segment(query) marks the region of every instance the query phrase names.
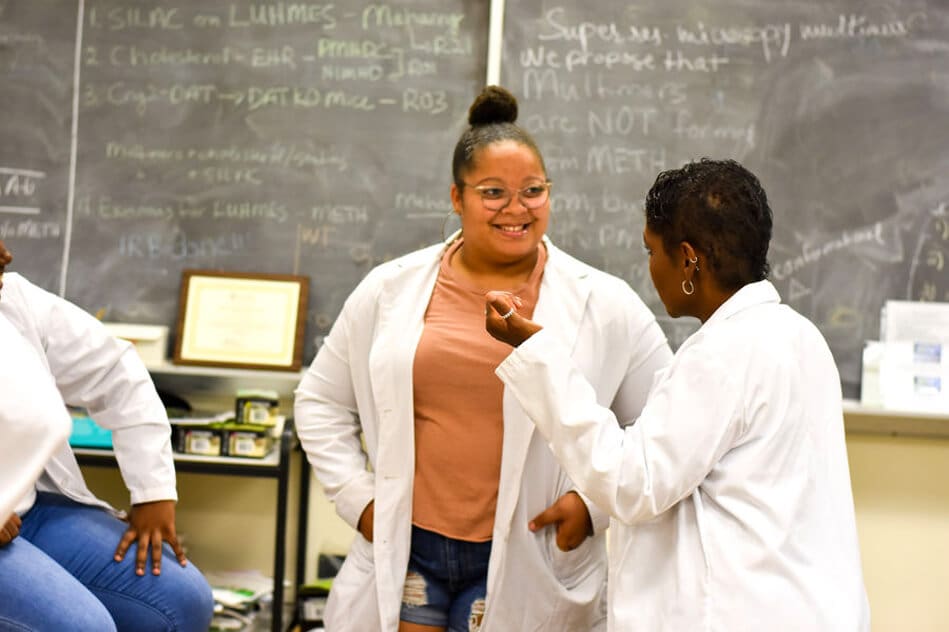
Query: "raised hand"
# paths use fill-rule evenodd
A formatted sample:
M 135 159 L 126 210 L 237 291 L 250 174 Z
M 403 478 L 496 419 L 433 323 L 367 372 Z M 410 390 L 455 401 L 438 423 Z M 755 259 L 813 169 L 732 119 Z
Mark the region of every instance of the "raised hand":
M 521 299 L 509 292 L 497 291 L 490 291 L 485 294 L 486 303 L 485 318 L 487 331 L 496 339 L 516 347 L 542 328 L 539 324 L 520 315 L 517 311 L 523 304 Z

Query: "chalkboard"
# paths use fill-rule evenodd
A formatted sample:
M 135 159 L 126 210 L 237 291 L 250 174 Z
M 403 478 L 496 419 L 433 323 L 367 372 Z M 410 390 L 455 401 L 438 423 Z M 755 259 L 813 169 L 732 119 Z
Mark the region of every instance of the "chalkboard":
M 308 275 L 311 280 L 305 361 L 309 361 L 352 289 L 373 265 L 440 239 L 444 217 L 450 212 L 451 152 L 465 123 L 468 105 L 484 84 L 489 6 L 486 0 L 348 1 L 344 3 L 160 0 L 151 1 L 89 0 L 72 3 L 0 0 L 0 107 L 5 114 L 0 120 L 0 236 L 15 254 L 15 270 L 110 321 L 174 325 L 182 270 L 189 268 Z
M 771 276 L 786 302 L 813 320 L 826 336 L 840 368 L 845 395 L 858 396 L 863 341 L 878 338 L 880 309 L 887 299 L 949 300 L 949 45 L 949 4 L 935 0 L 913 0 L 888 4 L 857 1 L 729 1 L 710 3 L 677 0 L 643 3 L 520 0 L 506 3 L 501 78 L 522 101 L 523 122 L 539 141 L 554 187 L 550 238 L 580 258 L 628 280 L 656 312 L 675 345 L 696 329 L 696 322 L 669 320 L 651 284 L 641 243 L 643 200 L 658 171 L 704 156 L 737 159 L 757 174 L 767 190 L 776 219 L 770 252 Z
M 373 265 L 440 238 L 449 203 L 449 156 L 486 71 L 489 8 L 487 0 L 318 3 L 230 1 L 0 0 L 0 236 L 16 254 L 14 269 L 109 320 L 173 325 L 182 269 L 193 268 L 309 275 L 311 281 L 305 362 L 309 361 L 350 291 Z M 652 307 L 675 346 L 697 325 L 667 318 L 650 282 L 641 244 L 642 200 L 658 171 L 703 156 L 736 158 L 760 175 L 776 213 L 771 276 L 786 301 L 816 322 L 831 343 L 848 395 L 857 395 L 862 342 L 877 337 L 880 308 L 887 299 L 949 300 L 949 137 L 949 6 L 937 0 L 910 0 L 890 4 L 804 1 L 606 3 L 506 1 L 500 80 L 521 99 L 521 123 L 536 135 L 555 183 L 550 237 L 567 251 L 630 282 Z
M 67 227 L 66 214 L 70 173 L 72 104 L 76 29 L 76 7 L 54 7 L 50 3 L 0 0 L 0 144 L 0 236 L 15 253 L 16 261 L 13 269 L 29 270 L 31 278 L 41 286 L 57 290 L 62 267 Z

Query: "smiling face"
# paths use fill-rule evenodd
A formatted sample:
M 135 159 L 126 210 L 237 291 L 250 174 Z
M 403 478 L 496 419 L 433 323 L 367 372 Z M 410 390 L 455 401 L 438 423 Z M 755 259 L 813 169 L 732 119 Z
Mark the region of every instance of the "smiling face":
M 456 184 L 452 185 L 451 194 L 455 212 L 460 215 L 466 253 L 486 265 L 507 265 L 536 256 L 537 247 L 547 228 L 549 216 L 549 198 L 536 209 L 527 209 L 517 192 L 532 186 L 546 186 L 546 176 L 541 161 L 531 148 L 512 140 L 505 140 L 486 145 L 475 154 L 472 168 L 462 174 L 465 184 L 459 188 Z M 481 192 L 496 195 L 502 190 L 512 193 L 510 202 L 497 211 L 486 208 Z

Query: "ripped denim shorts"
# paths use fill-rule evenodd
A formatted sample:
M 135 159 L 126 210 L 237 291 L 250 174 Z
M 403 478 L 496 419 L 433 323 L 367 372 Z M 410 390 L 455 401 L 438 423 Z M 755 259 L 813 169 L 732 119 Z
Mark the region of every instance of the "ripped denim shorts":
M 412 525 L 411 552 L 403 594 L 400 618 L 404 621 L 421 625 L 447 628 L 448 632 L 477 632 L 480 628 L 485 606 L 487 574 L 492 542 L 471 542 L 453 539 Z

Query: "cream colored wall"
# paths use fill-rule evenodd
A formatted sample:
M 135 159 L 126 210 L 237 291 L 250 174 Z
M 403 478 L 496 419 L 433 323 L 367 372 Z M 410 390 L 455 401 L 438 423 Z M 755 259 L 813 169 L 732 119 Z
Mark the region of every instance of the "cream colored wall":
M 866 587 L 869 595 L 874 632 L 925 632 L 949 629 L 949 601 L 946 597 L 946 588 L 949 584 L 949 440 L 942 438 L 914 438 L 848 434 L 848 449 Z
M 945 599 L 945 587 L 949 585 L 949 439 L 896 437 L 850 433 L 848 437 L 848 450 L 865 578 L 873 616 L 873 632 L 926 632 L 949 629 L 949 599 Z M 178 510 L 179 529 L 186 534 L 190 557 L 203 569 L 258 569 L 268 575 L 272 574 L 273 538 L 276 480 L 181 473 L 179 477 L 180 500 Z M 311 479 L 307 558 L 307 580 L 314 577 L 318 552 L 344 554 L 353 538 L 354 531 L 337 517 L 315 480 Z M 114 469 L 86 467 L 85 473 L 92 489 L 114 503 L 128 503 L 118 473 Z M 295 533 L 297 510 L 295 500 L 290 507 L 287 559 L 288 573 L 292 578 L 296 558 Z M 300 455 L 295 455 L 294 467 L 300 466 Z

